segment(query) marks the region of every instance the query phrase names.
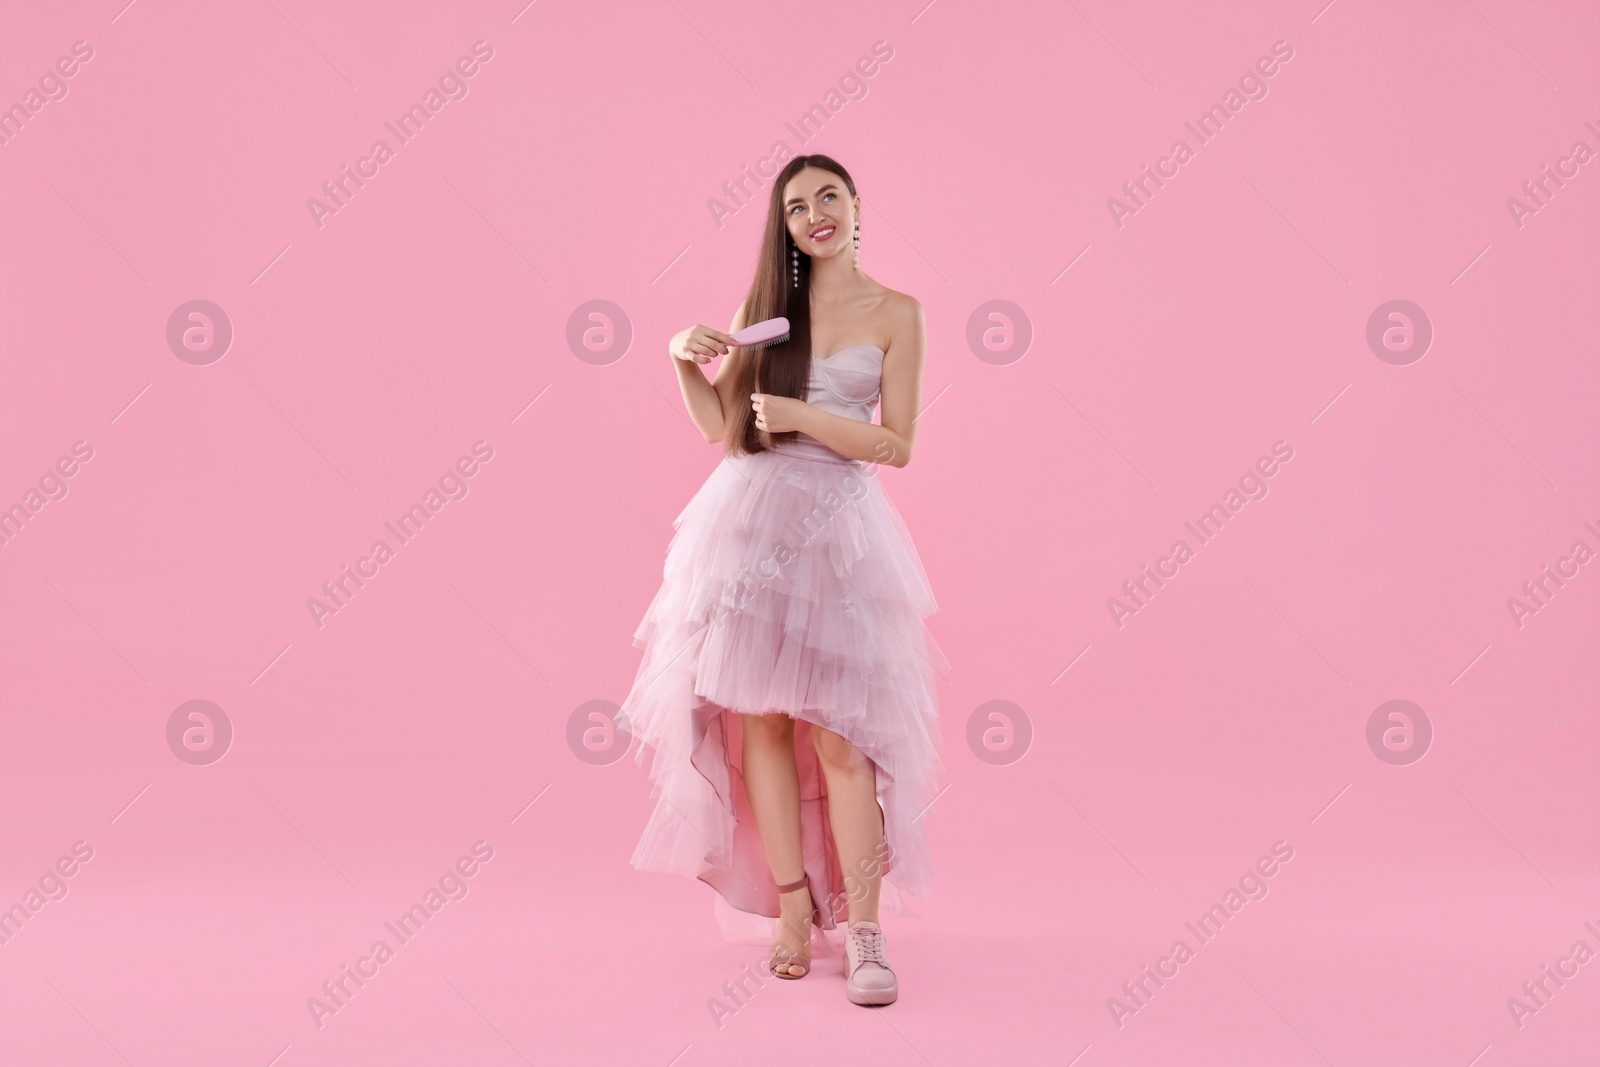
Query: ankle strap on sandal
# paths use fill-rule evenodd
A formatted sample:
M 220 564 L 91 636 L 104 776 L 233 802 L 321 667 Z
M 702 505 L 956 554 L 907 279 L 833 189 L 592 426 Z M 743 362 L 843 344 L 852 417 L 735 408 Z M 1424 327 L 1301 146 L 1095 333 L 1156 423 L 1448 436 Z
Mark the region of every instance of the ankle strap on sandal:
M 780 894 L 794 891 L 808 886 L 809 882 L 807 876 L 803 876 L 799 880 L 785 885 L 781 885 L 777 886 L 777 890 Z

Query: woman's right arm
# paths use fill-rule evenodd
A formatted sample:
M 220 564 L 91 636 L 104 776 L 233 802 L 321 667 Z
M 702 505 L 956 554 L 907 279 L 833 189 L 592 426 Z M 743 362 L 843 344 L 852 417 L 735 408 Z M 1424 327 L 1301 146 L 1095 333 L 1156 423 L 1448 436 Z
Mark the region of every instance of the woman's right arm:
M 669 352 L 673 358 L 689 417 L 709 443 L 719 441 L 725 435 L 728 411 L 736 400 L 731 394 L 736 386 L 744 357 L 742 348 L 737 347 L 731 334 L 744 326 L 745 307 L 742 302 L 727 333 L 697 324 L 678 333 L 669 341 Z M 714 384 L 707 379 L 698 367 L 718 355 L 728 356 L 717 370 Z

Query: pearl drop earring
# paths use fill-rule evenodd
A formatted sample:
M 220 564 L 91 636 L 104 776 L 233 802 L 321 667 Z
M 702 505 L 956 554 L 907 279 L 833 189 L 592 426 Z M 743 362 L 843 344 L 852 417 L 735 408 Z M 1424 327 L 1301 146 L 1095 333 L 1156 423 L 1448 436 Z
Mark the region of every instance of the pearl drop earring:
M 855 266 L 859 268 L 860 229 L 860 223 L 858 218 L 854 225 L 854 233 L 853 240 L 855 255 Z
M 791 287 L 798 290 L 799 278 L 798 280 L 799 270 L 799 253 L 797 247 L 792 250 L 792 259 L 791 263 L 792 271 L 792 278 Z

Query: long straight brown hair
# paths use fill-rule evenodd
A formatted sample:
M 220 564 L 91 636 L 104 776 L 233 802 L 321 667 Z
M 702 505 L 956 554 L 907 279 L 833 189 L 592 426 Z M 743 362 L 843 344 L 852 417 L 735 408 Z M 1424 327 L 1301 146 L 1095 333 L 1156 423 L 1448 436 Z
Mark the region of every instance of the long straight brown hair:
M 748 396 L 756 392 L 804 399 L 811 368 L 812 351 L 809 294 L 811 256 L 799 252 L 797 284 L 793 267 L 796 247 L 788 230 L 782 195 L 790 179 L 805 167 L 815 167 L 839 176 L 853 200 L 857 191 L 847 170 L 829 156 L 814 154 L 794 157 L 773 181 L 763 239 L 752 283 L 746 297 L 744 326 L 780 316 L 787 318 L 790 325 L 789 339 L 781 344 L 743 349 L 744 358 L 723 443 L 729 454 L 750 453 L 768 450 L 772 444 L 796 439 L 796 430 L 773 434 L 758 428 Z

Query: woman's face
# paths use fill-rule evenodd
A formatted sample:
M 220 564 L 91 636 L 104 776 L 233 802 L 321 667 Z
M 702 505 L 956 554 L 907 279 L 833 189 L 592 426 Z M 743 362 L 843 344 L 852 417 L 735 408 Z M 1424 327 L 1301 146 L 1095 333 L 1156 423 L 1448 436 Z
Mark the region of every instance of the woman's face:
M 797 248 L 816 258 L 829 258 L 853 247 L 853 234 L 858 198 L 852 197 L 842 178 L 832 172 L 809 166 L 794 174 L 785 188 L 783 203 L 788 230 Z

